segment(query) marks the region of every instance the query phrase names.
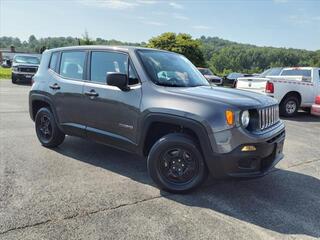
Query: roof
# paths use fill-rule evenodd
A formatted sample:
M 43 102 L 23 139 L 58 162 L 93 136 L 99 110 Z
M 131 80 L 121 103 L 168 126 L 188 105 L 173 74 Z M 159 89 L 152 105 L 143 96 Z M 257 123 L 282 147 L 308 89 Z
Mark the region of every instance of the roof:
M 55 51 L 72 50 L 76 50 L 74 49 L 83 50 L 93 49 L 104 50 L 118 50 L 128 52 L 134 50 L 140 49 L 141 50 L 152 50 L 169 52 L 167 51 L 158 49 L 150 48 L 135 46 L 120 46 L 102 45 L 83 45 L 79 46 L 72 46 L 56 48 L 50 49 L 45 51 Z

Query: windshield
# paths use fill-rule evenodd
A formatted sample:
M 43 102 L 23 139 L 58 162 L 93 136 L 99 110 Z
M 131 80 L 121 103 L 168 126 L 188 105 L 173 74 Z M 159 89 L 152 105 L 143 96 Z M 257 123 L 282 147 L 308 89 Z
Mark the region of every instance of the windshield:
M 211 71 L 210 69 L 200 69 L 202 68 L 198 69 L 203 75 L 214 75 Z
M 263 78 L 267 76 L 279 76 L 282 70 L 282 68 L 270 68 L 272 69 L 268 69 L 263 72 L 258 76 Z
M 40 62 L 40 61 L 38 57 L 30 56 L 15 56 L 13 61 L 16 63 L 20 63 L 35 64 L 39 64 Z
M 226 77 L 229 79 L 236 79 L 243 76 L 243 74 L 239 73 L 231 73 Z
M 181 55 L 173 53 L 153 50 L 139 50 L 138 53 L 141 59 L 145 69 L 153 82 L 158 85 L 174 87 L 191 87 L 209 85 L 209 83 L 197 69 L 188 59 Z

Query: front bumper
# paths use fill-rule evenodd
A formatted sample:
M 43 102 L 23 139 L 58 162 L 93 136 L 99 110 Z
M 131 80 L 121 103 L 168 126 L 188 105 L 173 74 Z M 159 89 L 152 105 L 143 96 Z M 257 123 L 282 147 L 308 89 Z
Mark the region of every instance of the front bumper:
M 212 157 L 211 161 L 207 161 L 207 165 L 213 177 L 218 178 L 236 177 L 241 178 L 260 177 L 266 174 L 284 157 L 283 152 L 283 148 L 285 137 L 285 131 L 283 124 L 271 133 L 266 136 L 261 136 L 255 140 L 251 138 L 245 139 L 242 136 L 242 143 L 229 152 L 225 153 L 214 153 Z M 242 148 L 247 145 L 254 146 L 257 150 L 249 152 L 243 152 Z
M 311 108 L 311 114 L 316 116 L 320 116 L 320 105 L 318 104 L 313 104 Z
M 19 82 L 27 83 L 31 83 L 32 81 L 32 77 L 36 74 L 34 73 L 26 73 L 16 72 L 12 72 L 12 79 L 14 79 Z

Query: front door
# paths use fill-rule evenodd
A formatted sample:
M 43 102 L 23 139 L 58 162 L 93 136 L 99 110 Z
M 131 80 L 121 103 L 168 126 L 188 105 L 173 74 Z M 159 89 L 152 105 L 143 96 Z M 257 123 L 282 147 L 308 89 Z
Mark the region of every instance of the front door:
M 141 88 L 135 71 L 129 63 L 129 58 L 126 53 L 107 51 L 92 51 L 90 55 L 90 68 L 88 76 L 91 80 L 84 83 L 84 94 L 86 98 L 86 124 L 87 136 L 97 141 L 116 146 L 123 149 L 132 150 L 135 146 L 137 141 L 136 134 L 138 123 L 138 118 L 140 114 Z M 116 87 L 106 85 L 106 77 L 108 72 L 117 72 L 129 74 L 129 82 L 135 85 L 128 91 L 122 91 Z

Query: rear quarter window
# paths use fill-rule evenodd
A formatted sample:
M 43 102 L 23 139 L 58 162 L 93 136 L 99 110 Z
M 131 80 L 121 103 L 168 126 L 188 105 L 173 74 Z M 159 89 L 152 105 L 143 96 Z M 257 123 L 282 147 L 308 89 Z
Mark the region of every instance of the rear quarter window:
M 49 68 L 54 71 L 57 72 L 57 63 L 59 55 L 59 52 L 55 52 L 53 53 L 52 53 L 50 61 Z

